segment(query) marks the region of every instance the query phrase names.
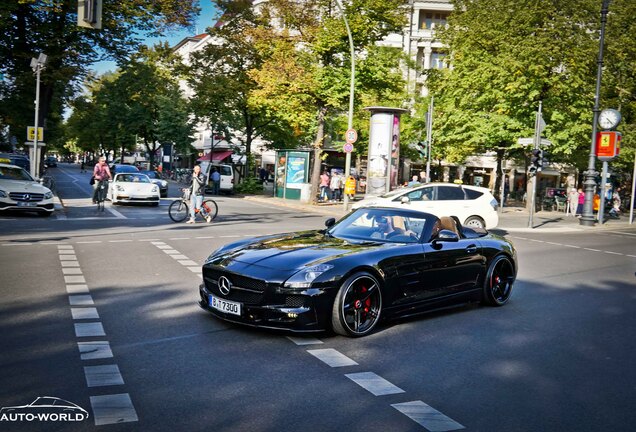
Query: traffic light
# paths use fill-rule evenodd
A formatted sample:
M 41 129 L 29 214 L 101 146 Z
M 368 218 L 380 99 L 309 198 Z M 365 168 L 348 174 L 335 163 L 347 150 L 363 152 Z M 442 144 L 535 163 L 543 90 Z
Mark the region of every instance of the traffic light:
M 530 173 L 539 172 L 542 170 L 544 162 L 544 157 L 543 150 L 539 149 L 533 149 L 532 152 L 531 160 L 531 164 L 529 169 Z
M 78 26 L 96 29 L 102 29 L 102 6 L 103 0 L 78 0 L 78 18 L 77 22 Z
M 421 141 L 416 144 L 416 148 L 418 152 L 423 159 L 427 159 L 428 149 L 428 142 L 426 141 Z

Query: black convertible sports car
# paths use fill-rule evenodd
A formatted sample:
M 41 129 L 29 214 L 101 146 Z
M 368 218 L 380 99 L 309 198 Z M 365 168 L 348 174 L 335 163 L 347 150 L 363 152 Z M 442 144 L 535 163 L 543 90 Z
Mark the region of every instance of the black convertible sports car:
M 381 318 L 405 316 L 478 300 L 496 306 L 504 305 L 510 297 L 517 272 L 516 252 L 512 244 L 503 238 L 483 230 L 462 227 L 456 218 L 436 216 L 418 211 L 384 208 L 361 208 L 352 212 L 336 223 L 333 218 L 326 221 L 327 229 L 267 236 L 239 241 L 226 245 L 212 253 L 203 265 L 203 283 L 200 287 L 200 306 L 223 320 L 254 326 L 299 331 L 321 331 L 331 329 L 340 334 L 350 336 L 362 336 L 371 332 Z

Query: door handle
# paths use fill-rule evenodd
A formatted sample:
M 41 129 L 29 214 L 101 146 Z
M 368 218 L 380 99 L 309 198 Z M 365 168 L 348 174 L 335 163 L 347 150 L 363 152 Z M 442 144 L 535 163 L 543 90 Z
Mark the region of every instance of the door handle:
M 477 252 L 477 246 L 473 244 L 470 245 L 465 248 L 467 254 L 473 254 Z

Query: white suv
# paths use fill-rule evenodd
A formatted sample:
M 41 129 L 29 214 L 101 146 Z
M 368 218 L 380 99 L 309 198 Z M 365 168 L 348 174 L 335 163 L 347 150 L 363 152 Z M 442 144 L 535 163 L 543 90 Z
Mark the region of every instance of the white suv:
M 353 209 L 366 206 L 408 208 L 433 214 L 439 217 L 444 216 L 456 216 L 462 224 L 470 227 L 493 228 L 497 226 L 499 220 L 497 211 L 498 205 L 497 201 L 487 188 L 449 183 L 431 183 L 423 185 L 397 189 L 381 196 L 366 198 L 354 204 Z
M 0 213 L 8 210 L 33 211 L 43 216 L 50 216 L 54 211 L 53 195 L 51 191 L 34 180 L 29 173 L 19 166 L 4 163 L 0 163 Z

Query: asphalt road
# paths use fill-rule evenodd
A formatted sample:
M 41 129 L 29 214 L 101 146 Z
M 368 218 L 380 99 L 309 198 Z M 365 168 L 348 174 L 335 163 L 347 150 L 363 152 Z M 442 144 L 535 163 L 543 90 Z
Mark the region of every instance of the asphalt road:
M 636 230 L 632 228 L 578 232 L 509 232 L 519 252 L 520 269 L 512 300 L 503 308 L 471 306 L 382 325 L 374 334 L 357 340 L 326 334 L 300 336 L 239 327 L 216 320 L 196 305 L 200 263 L 219 245 L 245 236 L 321 227 L 325 216 L 229 197 L 219 197 L 219 218 L 211 224 L 173 224 L 167 216 L 167 198 L 159 208 L 122 206 L 100 216 L 89 202 L 88 174 L 81 174 L 76 166 L 62 165 L 53 173 L 66 210 L 48 219 L 26 216 L 0 216 L 0 266 L 3 276 L 0 286 L 0 407 L 24 405 L 44 395 L 66 399 L 85 409 L 91 417 L 79 423 L 0 421 L 2 430 L 225 431 L 426 431 L 459 429 L 489 432 L 635 430 L 636 350 L 633 341 L 636 334 Z

